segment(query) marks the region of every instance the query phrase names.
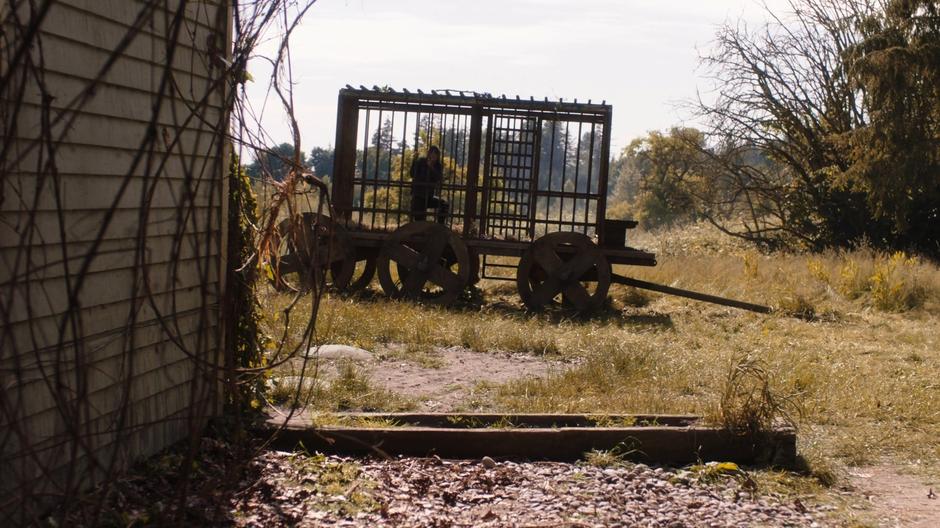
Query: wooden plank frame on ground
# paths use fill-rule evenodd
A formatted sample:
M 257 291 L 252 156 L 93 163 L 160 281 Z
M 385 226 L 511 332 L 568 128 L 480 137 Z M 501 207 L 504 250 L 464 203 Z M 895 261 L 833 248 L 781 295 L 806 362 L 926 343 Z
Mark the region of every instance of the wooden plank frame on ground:
M 591 450 L 613 451 L 622 458 L 649 464 L 684 465 L 698 462 L 721 461 L 752 465 L 792 466 L 796 459 L 796 430 L 782 426 L 755 436 L 739 435 L 725 429 L 704 424 L 700 417 L 675 415 L 607 415 L 438 413 L 420 414 L 396 413 L 341 413 L 318 418 L 299 415 L 286 422 L 276 417 L 268 421 L 262 433 L 271 434 L 277 430 L 275 444 L 281 449 L 294 449 L 302 445 L 307 451 L 362 456 L 435 456 L 454 459 L 491 458 L 570 461 L 581 459 Z

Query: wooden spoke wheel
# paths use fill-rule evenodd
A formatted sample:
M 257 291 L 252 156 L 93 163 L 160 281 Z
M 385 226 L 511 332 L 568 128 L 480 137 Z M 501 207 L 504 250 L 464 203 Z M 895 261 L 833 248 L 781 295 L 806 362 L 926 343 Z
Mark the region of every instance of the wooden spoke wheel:
M 311 290 L 321 278 L 327 279 L 326 284 L 342 289 L 347 286 L 355 271 L 356 263 L 348 235 L 342 226 L 333 222 L 329 217 L 313 213 L 305 213 L 292 225 L 291 220 L 283 220 L 278 227 L 280 237 L 274 266 L 272 284 L 280 291 L 295 291 L 302 292 Z M 328 272 L 328 277 L 323 277 L 323 273 Z
M 517 271 L 517 285 L 520 296 L 527 307 L 537 311 L 552 302 L 559 295 L 577 311 L 588 311 L 600 307 L 606 299 L 611 281 L 611 267 L 597 245 L 585 234 L 569 232 L 558 232 L 548 234 L 536 240 L 522 256 Z
M 369 286 L 374 278 L 377 266 L 377 254 L 365 254 L 357 253 L 353 260 L 350 268 L 348 259 L 332 264 L 334 278 L 338 277 L 345 280 L 345 286 L 339 288 L 350 292 L 362 290 Z M 334 279 L 338 287 L 339 279 Z
M 480 255 L 478 250 L 474 249 L 469 249 L 469 285 L 477 285 L 481 279 L 480 274 Z
M 377 264 L 379 279 L 385 293 L 393 298 L 405 298 L 445 305 L 452 303 L 463 291 L 469 279 L 469 258 L 466 246 L 457 234 L 440 224 L 429 222 L 411 222 L 397 229 L 386 241 L 379 255 Z M 392 277 L 393 263 L 397 277 Z

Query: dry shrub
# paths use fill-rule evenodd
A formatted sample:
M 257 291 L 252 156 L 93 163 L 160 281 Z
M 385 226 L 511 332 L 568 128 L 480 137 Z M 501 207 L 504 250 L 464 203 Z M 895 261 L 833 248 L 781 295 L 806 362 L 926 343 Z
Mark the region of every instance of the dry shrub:
M 861 297 L 866 293 L 868 286 L 867 275 L 867 271 L 863 272 L 860 266 L 860 261 L 864 262 L 870 271 L 870 263 L 863 259 L 854 259 L 844 256 L 842 264 L 839 267 L 837 278 L 837 282 L 833 285 L 839 293 L 848 299 L 853 300 Z
M 773 429 L 778 422 L 782 422 L 792 427 L 796 427 L 797 422 L 796 418 L 802 415 L 802 409 L 798 399 L 799 393 L 787 395 L 780 394 L 771 387 L 771 377 L 768 371 L 760 361 L 745 355 L 733 361 L 723 388 L 716 414 L 712 419 L 728 430 L 738 434 L 750 436 L 757 436 Z
M 460 336 L 460 344 L 465 348 L 477 351 L 485 351 L 487 344 L 481 331 L 476 327 L 472 326 L 468 326 L 461 329 Z
M 917 268 L 919 262 L 916 257 L 909 257 L 900 251 L 887 258 L 882 258 L 875 266 L 873 274 L 869 278 L 872 303 L 877 308 L 884 311 L 904 311 L 917 308 L 923 305 L 927 295 L 926 288 L 918 283 Z
M 709 223 L 701 222 L 678 225 L 671 228 L 647 230 L 636 230 L 628 234 L 628 245 L 651 250 L 664 256 L 693 255 L 697 256 L 708 255 L 729 255 L 739 253 L 752 247 L 746 241 L 726 235 Z
M 775 309 L 781 313 L 794 317 L 806 320 L 814 320 L 816 317 L 816 309 L 814 304 L 803 294 L 796 292 L 787 292 L 777 300 Z
M 901 312 L 925 308 L 929 310 L 940 302 L 940 268 L 935 264 L 902 252 L 884 253 L 865 246 L 849 251 L 827 251 L 815 254 L 785 251 L 762 253 L 727 237 L 706 226 L 696 224 L 668 230 L 636 234 L 637 246 L 659 252 L 659 262 L 655 268 L 618 267 L 617 271 L 632 277 L 718 295 L 772 305 L 791 315 L 806 317 L 811 306 L 816 315 L 834 309 L 844 310 L 846 301 L 886 312 Z
M 922 308 L 931 294 L 936 295 L 940 289 L 936 267 L 921 262 L 919 258 L 900 252 L 889 254 L 864 249 L 853 252 L 842 253 L 830 258 L 835 261 L 833 273 L 827 273 L 817 259 L 809 262 L 810 272 L 818 279 L 828 284 L 848 300 L 861 299 L 867 304 L 881 311 L 899 312 Z
M 751 250 L 744 253 L 743 257 L 744 275 L 749 279 L 754 280 L 760 278 L 760 266 L 759 268 L 760 255 L 755 251 Z

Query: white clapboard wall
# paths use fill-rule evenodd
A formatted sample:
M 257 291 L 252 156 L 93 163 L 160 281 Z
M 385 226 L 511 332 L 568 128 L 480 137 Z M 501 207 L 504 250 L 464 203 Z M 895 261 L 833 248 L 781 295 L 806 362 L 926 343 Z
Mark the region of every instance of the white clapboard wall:
M 4 317 L 0 355 L 0 492 L 26 495 L 59 490 L 70 477 L 87 487 L 110 466 L 153 453 L 186 436 L 215 412 L 222 337 L 219 313 L 225 252 L 227 150 L 222 140 L 227 126 L 221 64 L 230 41 L 228 2 L 211 0 L 191 1 L 185 11 L 167 77 L 169 29 L 178 9 L 171 0 L 148 14 L 142 0 L 58 0 L 44 17 L 36 46 L 27 53 L 34 66 L 17 72 L 8 62 L 0 67 L 24 83 L 22 93 L 6 89 L 3 104 L 5 134 L 16 139 L 3 159 L 0 210 L 0 297 Z M 6 23 L 3 61 L 9 61 L 14 29 Z M 156 110 L 159 91 L 165 78 L 162 105 Z M 26 21 L 30 2 L 20 2 Z M 127 48 L 113 58 L 123 40 Z M 87 88 L 106 70 L 91 92 Z

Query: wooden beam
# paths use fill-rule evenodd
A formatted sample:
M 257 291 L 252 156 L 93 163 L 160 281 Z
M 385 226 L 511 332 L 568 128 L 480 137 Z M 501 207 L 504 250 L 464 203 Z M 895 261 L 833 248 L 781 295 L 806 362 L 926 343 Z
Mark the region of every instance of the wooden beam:
M 477 229 L 481 229 L 477 212 L 478 181 L 480 170 L 480 165 L 482 134 L 482 108 L 478 105 L 473 107 L 471 118 L 468 152 L 464 215 L 463 238 L 472 238 L 472 229 L 475 221 L 477 223 Z
M 490 457 L 508 459 L 553 460 L 578 460 L 591 450 L 621 449 L 625 458 L 651 463 L 681 465 L 702 461 L 729 461 L 744 464 L 768 463 L 778 465 L 792 465 L 796 455 L 796 432 L 788 427 L 767 432 L 759 438 L 737 435 L 721 428 L 684 424 L 673 426 L 661 424 L 670 421 L 669 417 L 650 422 L 658 425 L 649 425 L 601 427 L 594 425 L 579 427 L 543 427 L 546 419 L 562 423 L 575 422 L 584 417 L 540 416 L 537 428 L 510 421 L 524 416 L 507 415 L 502 418 L 509 427 L 474 427 L 473 415 L 447 415 L 449 426 L 356 427 L 316 426 L 304 420 L 292 420 L 285 425 L 276 419 L 269 421 L 262 434 L 276 434 L 274 444 L 280 449 L 293 449 L 302 444 L 305 450 L 353 455 L 406 456 L 437 456 L 457 459 Z M 455 426 L 461 422 L 470 427 Z M 381 420 L 388 416 L 377 415 Z
M 742 309 L 755 312 L 767 314 L 773 311 L 770 307 L 755 304 L 682 289 L 672 287 L 626 277 L 615 274 L 612 277 L 612 282 L 671 295 L 694 299 L 699 301 Z

